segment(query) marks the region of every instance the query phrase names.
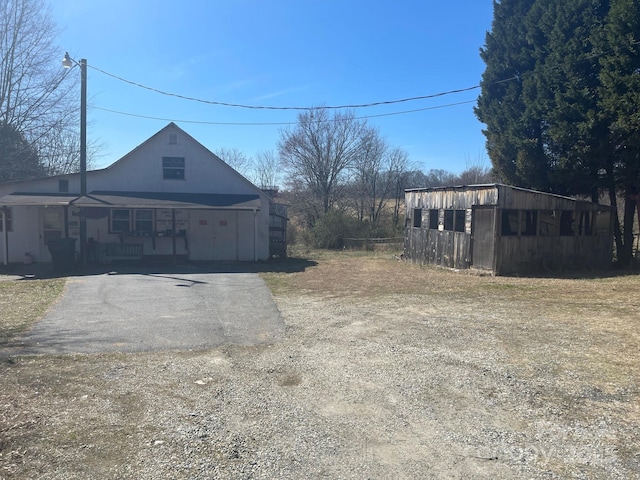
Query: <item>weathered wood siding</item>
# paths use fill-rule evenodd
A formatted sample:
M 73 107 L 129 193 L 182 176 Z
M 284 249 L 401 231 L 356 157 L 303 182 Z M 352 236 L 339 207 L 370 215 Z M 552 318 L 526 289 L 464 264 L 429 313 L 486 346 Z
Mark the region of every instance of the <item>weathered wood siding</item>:
M 432 190 L 428 191 L 420 190 L 408 190 L 405 196 L 406 206 L 407 212 L 414 208 L 443 209 L 470 209 L 475 205 L 497 205 L 498 201 L 498 189 L 494 185 L 472 190 L 455 189 L 457 190 Z
M 408 227 L 405 232 L 405 257 L 414 263 L 438 265 L 449 268 L 466 269 L 470 267 L 470 255 L 471 235 L 460 232 L 431 230 L 429 229 Z
M 599 226 L 592 234 L 584 233 L 542 235 L 540 229 L 540 213 L 536 213 L 535 231 L 531 233 L 503 234 L 501 227 L 503 211 L 507 210 L 518 211 L 518 222 L 526 211 L 547 212 L 574 212 L 574 218 L 585 217 L 578 212 L 596 212 L 609 209 L 608 207 L 585 201 L 505 185 L 495 184 L 457 187 L 444 187 L 407 190 L 405 194 L 405 258 L 415 263 L 438 265 L 451 268 L 461 269 L 474 267 L 491 271 L 496 274 L 518 274 L 561 271 L 576 268 L 605 269 L 611 265 L 613 240 L 612 225 Z M 459 215 L 448 212 L 449 217 L 456 215 L 454 226 L 448 225 L 444 215 L 447 210 L 458 211 Z M 432 224 L 430 210 L 437 210 L 438 226 Z M 461 227 L 462 211 L 464 209 L 464 228 Z M 585 216 L 595 220 L 595 214 Z
M 610 237 L 602 235 L 600 236 L 578 236 L 544 237 L 537 236 L 525 237 L 512 236 L 512 237 L 501 236 L 497 238 L 497 256 L 495 273 L 499 275 L 525 274 L 536 273 L 551 273 L 584 268 L 602 270 L 610 267 L 611 259 L 612 242 Z

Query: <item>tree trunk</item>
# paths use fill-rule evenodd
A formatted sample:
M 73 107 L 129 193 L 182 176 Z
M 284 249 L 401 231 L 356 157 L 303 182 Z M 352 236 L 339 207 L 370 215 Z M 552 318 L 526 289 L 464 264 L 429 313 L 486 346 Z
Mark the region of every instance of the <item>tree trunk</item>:
M 623 231 L 622 250 L 618 255 L 618 260 L 621 266 L 627 266 L 632 260 L 634 234 L 633 236 L 633 227 L 637 201 L 635 195 L 627 195 L 625 198 L 623 224 Z
M 618 262 L 620 261 L 621 252 L 625 249 L 623 248 L 624 244 L 622 236 L 622 231 L 620 225 L 618 214 L 618 210 L 616 190 L 613 182 L 609 182 L 608 189 L 610 204 L 612 208 L 614 217 L 614 237 L 616 249 L 616 254 Z

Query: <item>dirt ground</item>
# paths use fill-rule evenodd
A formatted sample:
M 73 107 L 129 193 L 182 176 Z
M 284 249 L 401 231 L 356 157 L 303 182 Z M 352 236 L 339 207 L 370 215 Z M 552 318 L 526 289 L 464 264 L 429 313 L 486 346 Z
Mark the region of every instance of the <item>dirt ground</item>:
M 0 478 L 77 479 L 83 478 L 178 479 L 238 478 L 505 479 L 619 479 L 640 478 L 640 276 L 631 274 L 569 278 L 517 278 L 482 276 L 410 265 L 385 254 L 308 253 L 310 262 L 303 271 L 264 272 L 286 324 L 286 340 L 271 346 L 229 346 L 205 351 L 0 358 Z

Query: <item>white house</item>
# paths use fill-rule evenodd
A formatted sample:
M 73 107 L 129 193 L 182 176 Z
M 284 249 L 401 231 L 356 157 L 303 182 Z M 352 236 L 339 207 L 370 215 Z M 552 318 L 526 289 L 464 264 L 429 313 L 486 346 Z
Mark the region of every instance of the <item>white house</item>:
M 86 227 L 86 255 L 89 260 L 106 260 L 121 256 L 178 258 L 193 261 L 248 261 L 267 260 L 270 254 L 269 241 L 270 199 L 267 195 L 172 122 L 108 168 L 86 172 L 87 195 L 81 196 L 80 173 L 0 184 L 0 258 L 4 263 L 23 262 L 26 255 L 38 262 L 52 262 L 48 243 L 63 238 L 75 238 L 75 253 L 80 254 L 80 230 L 82 222 Z

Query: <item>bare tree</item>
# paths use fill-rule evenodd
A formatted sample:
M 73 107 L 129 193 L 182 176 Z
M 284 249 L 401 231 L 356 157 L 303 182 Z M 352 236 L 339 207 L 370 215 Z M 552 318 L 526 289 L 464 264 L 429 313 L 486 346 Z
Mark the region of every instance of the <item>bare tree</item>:
M 363 130 L 359 151 L 355 159 L 352 171 L 353 196 L 355 201 L 358 220 L 363 221 L 367 219 L 375 224 L 377 217 L 375 213 L 378 195 L 383 187 L 383 159 L 388 148 L 386 142 L 381 138 L 377 129 L 372 127 L 368 127 Z
M 464 171 L 459 175 L 459 183 L 466 185 L 489 183 L 493 182 L 494 179 L 491 166 L 488 164 L 484 155 L 480 155 L 474 160 L 472 160 L 467 156 L 465 161 L 466 167 Z
M 0 124 L 11 126 L 30 143 L 47 169 L 57 173 L 57 160 L 66 165 L 70 161 L 68 157 L 61 158 L 46 157 L 52 151 L 42 147 L 71 137 L 68 132 L 77 131 L 79 103 L 74 88 L 77 84 L 78 76 L 69 75 L 61 66 L 62 51 L 54 45 L 54 40 L 57 32 L 47 3 L 43 0 L 0 0 Z
M 394 226 L 398 225 L 400 217 L 400 209 L 404 202 L 404 189 L 407 187 L 403 184 L 411 167 L 408 153 L 400 147 L 395 147 L 387 155 L 387 162 L 386 183 L 388 190 L 388 195 L 393 197 L 394 203 L 392 214 L 392 221 Z M 379 209 L 381 211 L 382 204 Z
M 236 148 L 220 148 L 214 152 L 222 160 L 241 174 L 248 178 L 249 178 L 250 174 L 251 163 L 248 157 L 241 151 Z
M 308 203 L 320 206 L 320 211 L 316 213 L 316 218 L 329 210 L 337 199 L 343 184 L 345 171 L 353 166 L 358 154 L 362 133 L 366 126 L 366 121 L 357 120 L 353 111 L 335 112 L 332 116 L 326 108 L 316 108 L 299 114 L 296 126 L 281 132 L 279 151 L 283 164 L 289 176 L 289 183 L 303 186 L 316 200 Z
M 279 160 L 276 153 L 272 150 L 259 152 L 257 155 L 254 164 L 254 175 L 255 183 L 262 188 L 268 188 L 272 189 L 278 187 L 281 181 Z

